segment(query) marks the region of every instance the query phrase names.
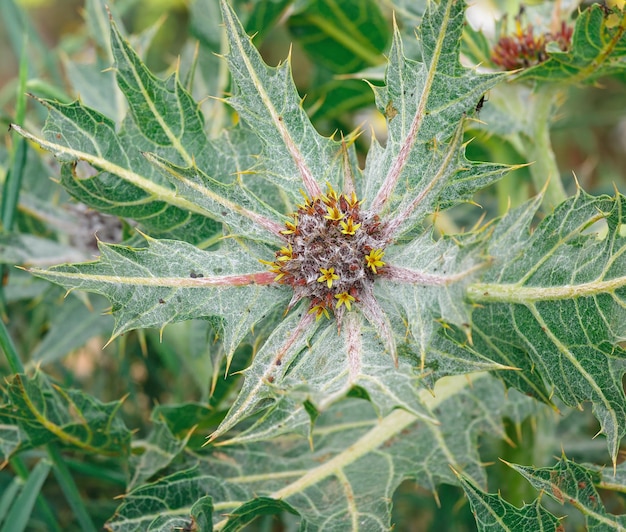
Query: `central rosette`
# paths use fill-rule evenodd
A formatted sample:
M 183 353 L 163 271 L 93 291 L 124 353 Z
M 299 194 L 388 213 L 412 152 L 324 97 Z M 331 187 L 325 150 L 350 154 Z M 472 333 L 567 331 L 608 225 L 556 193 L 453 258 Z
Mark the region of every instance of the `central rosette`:
M 329 312 L 342 312 L 342 306 L 350 311 L 352 302 L 358 302 L 362 291 L 374 282 L 375 276 L 381 273 L 384 264 L 383 259 L 385 242 L 380 220 L 377 215 L 361 209 L 361 203 L 354 192 L 347 194 L 337 194 L 329 184 L 326 194 L 312 200 L 304 195 L 304 202 L 292 216 L 293 221 L 287 221 L 282 232 L 287 244 L 277 252 L 274 262 L 264 261 L 276 275 L 275 282 L 292 286 L 294 293 L 290 307 L 305 296 L 311 300 L 310 312 L 315 313 L 318 319 L 323 315 L 329 318 Z

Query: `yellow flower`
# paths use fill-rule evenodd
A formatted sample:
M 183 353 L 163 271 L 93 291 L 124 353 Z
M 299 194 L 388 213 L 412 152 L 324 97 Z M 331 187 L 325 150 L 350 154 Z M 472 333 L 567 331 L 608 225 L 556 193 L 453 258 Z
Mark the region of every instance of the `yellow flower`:
M 270 266 L 269 270 L 273 273 L 277 274 L 273 281 L 277 282 L 285 276 L 285 273 L 281 270 L 282 267 L 280 263 L 276 261 L 268 261 L 261 259 L 259 259 L 260 262 L 268 266 Z
M 370 268 L 374 274 L 377 274 L 377 268 L 382 268 L 385 264 L 385 262 L 381 260 L 385 252 L 381 249 L 372 249 L 369 254 L 365 256 L 366 266 Z
M 285 235 L 291 234 L 295 234 L 297 230 L 297 217 L 298 216 L 294 215 L 294 221 L 292 222 L 288 222 L 290 221 L 285 222 L 285 226 L 288 228 L 279 232 Z
M 308 311 L 309 314 L 314 313 L 316 314 L 316 321 L 320 319 L 323 314 L 327 319 L 330 319 L 328 311 L 324 304 L 318 304 L 314 306 Z
M 333 281 L 339 279 L 339 275 L 334 273 L 334 268 L 332 267 L 327 269 L 323 268 L 320 268 L 320 272 L 322 275 L 316 280 L 319 282 L 327 282 L 327 287 L 331 289 Z
M 361 224 L 354 224 L 353 220 L 350 216 L 347 220 L 347 222 L 341 221 L 340 224 L 342 228 L 341 233 L 348 235 L 354 235 L 356 232 L 361 226 Z
M 344 216 L 344 215 L 337 206 L 327 206 L 328 215 L 325 216 L 326 219 L 335 220 L 333 221 L 341 220 Z
M 331 184 L 327 182 L 326 184 L 327 186 L 327 193 L 326 195 L 322 195 L 322 200 L 326 205 L 335 204 L 338 200 L 338 196 L 334 189 L 332 188 Z
M 306 194 L 302 189 L 299 189 L 299 191 L 302 196 L 304 200 L 304 202 L 302 205 L 303 207 L 307 207 L 310 206 L 311 203 L 309 198 Z M 299 208 L 301 205 L 298 205 Z
M 358 204 L 362 203 L 362 199 L 361 201 L 359 201 L 355 192 L 353 191 L 350 197 L 344 196 L 348 205 L 352 208 L 356 207 Z
M 292 259 L 293 250 L 292 249 L 292 245 L 288 243 L 288 247 L 284 247 L 280 249 L 277 253 L 277 261 L 287 261 Z
M 355 301 L 355 298 L 347 293 L 348 292 L 344 292 L 334 296 L 338 301 L 336 305 L 337 310 L 343 303 L 349 311 L 350 309 L 351 311 L 351 302 Z

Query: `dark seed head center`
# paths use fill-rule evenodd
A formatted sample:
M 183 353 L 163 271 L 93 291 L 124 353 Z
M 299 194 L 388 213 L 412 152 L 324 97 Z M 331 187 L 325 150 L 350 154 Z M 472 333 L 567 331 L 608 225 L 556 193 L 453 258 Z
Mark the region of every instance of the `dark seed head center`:
M 264 261 L 276 275 L 275 282 L 292 286 L 294 293 L 290 307 L 305 296 L 311 300 L 310 311 L 319 318 L 323 315 L 329 317 L 329 311 L 335 313 L 351 309 L 351 303 L 360 301 L 360 296 L 367 287 L 372 284 L 385 265 L 383 260 L 385 243 L 381 222 L 378 215 L 362 209 L 355 193 L 338 195 L 329 184 L 327 194 L 311 199 L 306 196 L 281 233 L 285 236 L 286 244 L 276 254 L 274 261 Z

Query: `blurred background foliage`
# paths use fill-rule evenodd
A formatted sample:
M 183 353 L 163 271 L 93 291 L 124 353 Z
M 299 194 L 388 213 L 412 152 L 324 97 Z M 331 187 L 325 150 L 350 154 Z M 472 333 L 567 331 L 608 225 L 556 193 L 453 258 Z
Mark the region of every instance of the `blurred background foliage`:
M 64 386 L 75 386 L 106 402 L 128 395 L 122 408 L 128 425 L 141 439 L 150 430 L 153 405 L 195 402 L 216 408 L 206 419 L 206 427 L 212 426 L 236 391 L 237 379 L 223 379 L 223 360 L 211 323 L 196 321 L 169 326 L 161 338 L 158 331 L 132 332 L 104 347 L 113 324 L 104 301 L 92 295 L 72 294 L 64 301 L 62 290 L 12 267 L 16 264 L 52 264 L 90 259 L 97 251 L 94 235 L 105 241 L 122 241 L 133 237 L 133 223 L 97 213 L 74 202 L 54 181 L 59 172 L 55 159 L 31 146 L 24 148 L 21 191 L 12 227 L 3 226 L 0 259 L 3 265 L 2 316 L 27 371 L 39 367 Z M 384 143 L 385 114 L 375 108 L 371 84 L 381 84 L 394 16 L 404 38 L 406 56 L 417 57 L 420 48 L 413 34 L 426 2 L 406 0 L 235 0 L 238 13 L 268 63 L 277 64 L 290 54 L 296 83 L 313 123 L 324 134 L 362 130 L 356 146 L 363 161 L 372 135 Z M 119 122 L 126 113 L 109 68 L 107 21 L 99 0 L 0 0 L 0 126 L 5 132 L 12 121 L 24 122 L 29 129 L 39 131 L 45 119 L 45 109 L 23 93 L 69 102 L 77 97 Z M 212 104 L 211 98 L 229 91 L 224 62 L 216 55 L 224 52 L 217 1 L 209 0 L 118 0 L 110 3 L 113 14 L 151 69 L 163 77 L 179 65 L 182 77 L 204 109 L 208 130 L 217 135 L 222 128 L 236 122 L 237 117 Z M 613 76 L 587 86 L 572 86 L 559 96 L 561 105 L 552 128 L 553 147 L 567 193 L 573 193 L 577 182 L 590 193 L 611 193 L 615 184 L 623 193 L 626 162 L 626 110 L 624 77 Z M 599 428 L 592 417 L 561 418 L 557 423 L 553 414 L 510 428 L 513 445 L 485 438 L 480 447 L 488 462 L 499 456 L 512 461 L 540 464 L 559 451 L 557 441 L 568 441 L 567 455 L 575 459 L 605 452 L 604 443 L 587 441 Z M 442 485 L 436 497 L 406 482 L 395 495 L 394 516 L 397 531 L 446 530 L 475 530 L 476 525 L 460 489 Z M 115 459 L 67 453 L 67 461 L 96 524 L 101 525 L 118 505 L 112 498 L 124 491 L 127 467 Z M 477 205 L 462 206 L 438 222 L 440 231 L 453 231 L 471 227 L 484 212 L 491 218 L 536 193 L 526 167 L 476 197 Z M 488 94 L 467 131 L 469 159 L 514 163 L 527 163 L 508 134 L 506 122 L 484 126 L 497 99 Z M 32 530 L 80 529 L 52 477 L 47 479 L 29 525 Z M 520 2 L 476 1 L 468 15 L 473 29 L 484 28 L 487 41 L 495 44 L 506 12 L 511 20 L 519 10 Z M 534 499 L 533 491 L 510 479 L 507 468 L 489 467 L 491 488 L 499 487 L 504 497 L 516 504 Z M 4 132 L 0 149 L 0 169 L 6 201 L 6 176 L 20 154 L 17 137 Z M 232 370 L 244 368 L 253 354 L 254 338 L 238 351 Z M 6 489 L 19 466 L 14 463 L 0 470 L 0 492 Z M 271 516 L 258 523 L 260 530 L 282 530 L 285 525 Z M 624 502 L 613 494 L 607 504 L 612 513 L 624 513 Z M 3 376 L 11 373 L 3 357 L 0 366 Z M 25 458 L 38 459 L 40 452 L 34 449 Z

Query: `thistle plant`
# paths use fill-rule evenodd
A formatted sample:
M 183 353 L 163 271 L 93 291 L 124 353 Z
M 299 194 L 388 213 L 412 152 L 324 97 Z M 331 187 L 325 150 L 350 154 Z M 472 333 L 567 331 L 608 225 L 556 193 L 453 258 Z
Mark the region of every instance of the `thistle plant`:
M 377 109 L 385 116 L 386 141 L 373 140 L 363 164 L 357 156 L 358 131 L 324 137 L 313 127 L 293 82 L 289 59 L 275 67 L 267 66 L 227 0 L 219 2 L 227 50 L 220 59 L 231 75 L 228 94 L 215 94 L 202 111 L 179 69 L 164 81 L 150 72 L 109 13 L 111 61 L 128 112 L 119 122 L 79 100 L 67 103 L 37 97 L 49 113 L 42 135 L 13 123 L 14 134 L 53 154 L 60 165 L 60 184 L 76 199 L 101 212 L 130 221 L 123 243 L 100 242 L 96 261 L 27 268 L 31 275 L 57 283 L 73 294 L 86 291 L 106 296 L 115 322 L 109 343 L 132 331 L 196 319 L 204 319 L 213 366 L 213 397 L 205 402 L 153 408 L 153 432 L 134 442 L 119 413 L 123 402 L 104 403 L 84 393 L 56 386 L 44 372 L 25 372 L 14 355 L 0 416 L 6 434 L 0 442 L 7 458 L 46 443 L 59 468 L 57 444 L 91 453 L 118 456 L 128 465 L 124 499 L 106 525 L 109 530 L 240 530 L 264 514 L 280 514 L 285 523 L 316 530 L 387 530 L 393 523 L 391 498 L 403 481 L 411 480 L 436 495 L 443 483 L 463 488 L 480 530 L 558 530 L 560 522 L 543 500 L 570 501 L 592 523 L 617 531 L 625 523 L 604 508 L 595 487 L 624 490 L 618 457 L 626 426 L 624 331 L 623 196 L 591 196 L 579 188 L 568 200 L 558 176 L 542 175 L 544 191 L 496 219 L 480 220 L 472 228 L 446 235 L 438 224 L 455 207 L 471 204 L 478 193 L 526 166 L 469 160 L 466 132 L 471 125 L 509 111 L 497 103 L 500 87 L 553 87 L 586 82 L 624 69 L 626 18 L 619 8 L 590 7 L 556 37 L 558 50 L 519 29 L 517 38 L 533 45 L 533 64 L 514 54 L 513 39 L 491 46 L 495 65 L 524 68 L 513 73 L 461 65 L 462 40 L 483 39 L 465 27 L 465 2 L 455 0 L 429 3 L 419 21 L 417 44 L 406 37 L 407 14 L 394 21 L 383 84 L 371 83 Z M 583 467 L 564 455 L 554 466 L 543 456 L 523 464 L 505 463 L 518 484 L 524 478 L 547 495 L 519 508 L 493 492 L 477 439 L 485 434 L 515 446 L 506 429 L 529 420 L 554 426 L 555 412 L 569 412 L 588 400 L 602 435 L 605 462 Z M 253 346 L 248 366 L 237 365 L 245 346 Z M 555 93 L 550 91 L 544 125 L 547 129 Z M 215 391 L 218 379 L 232 386 L 221 396 Z M 77 511 L 82 528 L 90 530 L 89 518 Z M 489 92 L 493 110 L 479 109 Z M 236 116 L 228 128 L 212 124 Z M 104 6 L 91 4 L 102 22 Z M 547 145 L 542 160 L 552 157 Z

